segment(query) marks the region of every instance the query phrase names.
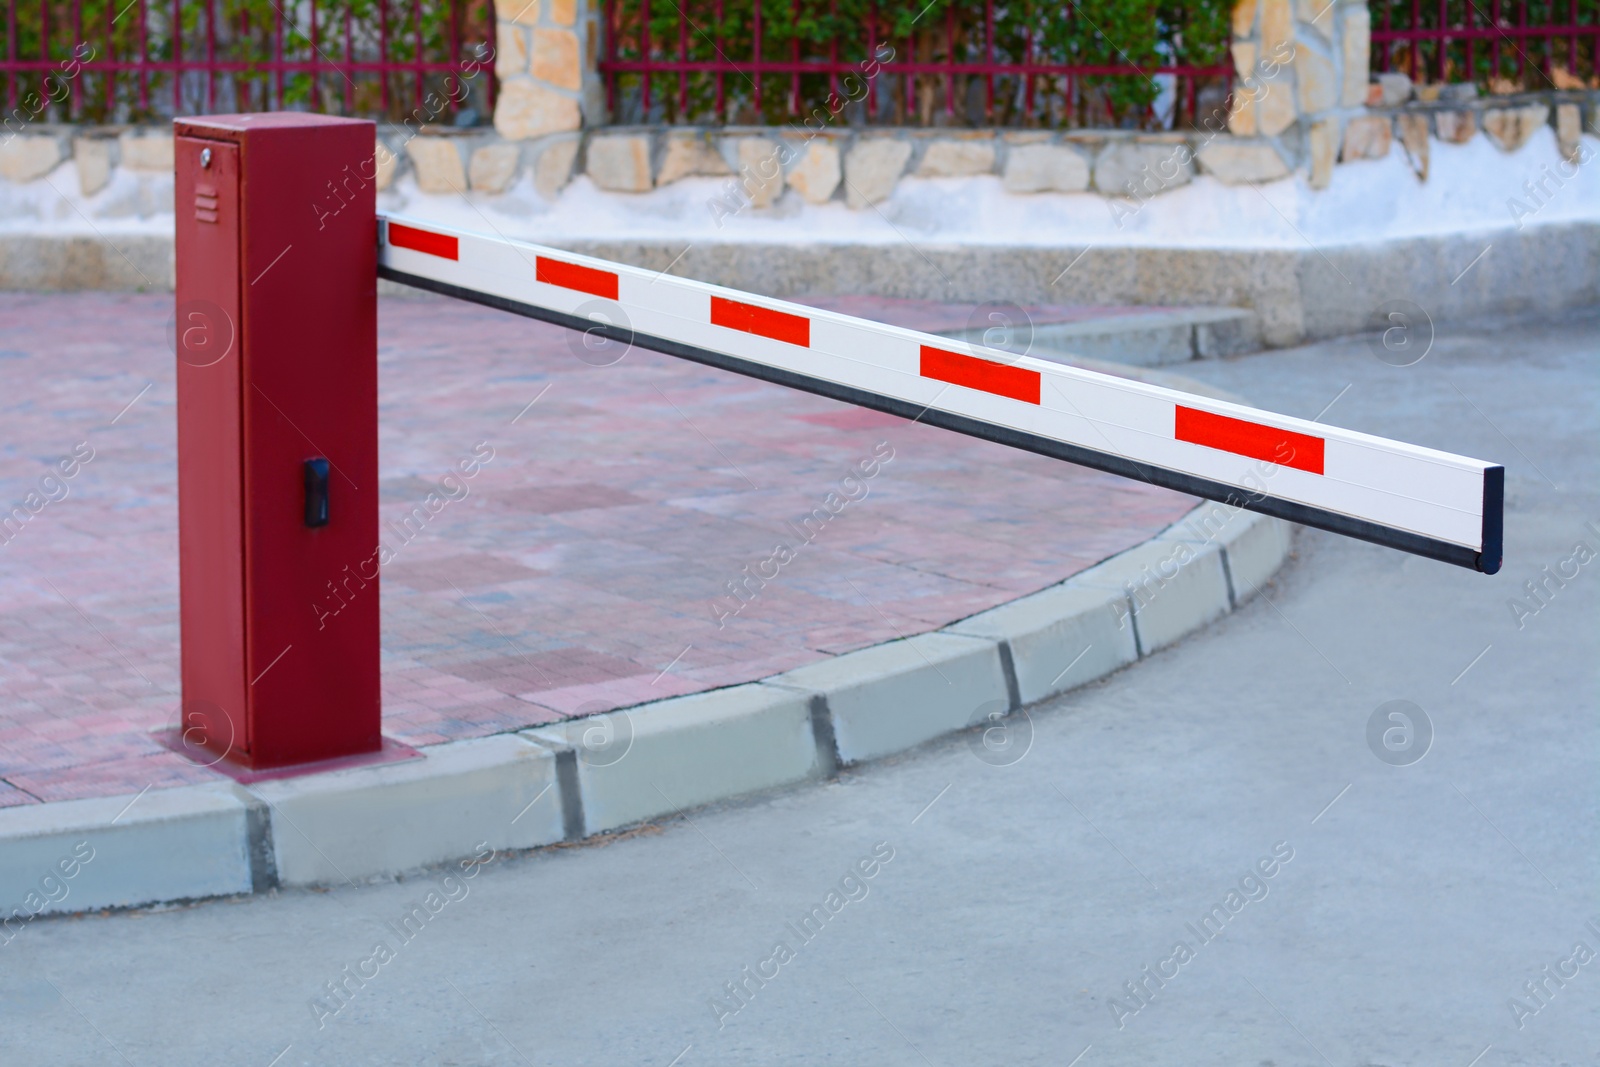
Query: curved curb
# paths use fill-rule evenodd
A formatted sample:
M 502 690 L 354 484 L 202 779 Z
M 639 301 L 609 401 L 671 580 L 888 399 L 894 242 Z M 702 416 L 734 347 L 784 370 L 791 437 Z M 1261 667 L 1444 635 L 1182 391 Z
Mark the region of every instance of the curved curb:
M 1166 531 L 1056 585 L 929 632 L 852 652 L 753 682 L 548 726 L 428 747 L 424 759 L 245 785 L 222 782 L 122 796 L 0 809 L 0 946 L 11 941 L 35 916 L 366 880 L 457 860 L 581 839 L 726 799 L 834 775 L 840 767 L 904 752 L 940 736 L 991 721 L 1097 680 L 1208 625 L 1246 601 L 1278 570 L 1291 549 L 1291 523 L 1206 501 Z M 1118 365 L 1114 373 L 1172 383 L 1175 376 Z M 1227 397 L 1199 383 L 1181 380 L 1185 390 Z M 989 731 L 973 736 L 988 748 Z

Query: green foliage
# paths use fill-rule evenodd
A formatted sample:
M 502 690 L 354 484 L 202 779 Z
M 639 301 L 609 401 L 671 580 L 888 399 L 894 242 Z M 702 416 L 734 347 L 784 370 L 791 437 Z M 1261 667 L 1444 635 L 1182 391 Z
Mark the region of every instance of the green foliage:
M 173 115 L 173 73 L 167 70 L 123 71 L 110 80 L 94 63 L 136 61 L 141 53 L 140 12 L 145 14 L 143 35 L 150 63 L 172 63 L 177 45 L 185 62 L 204 62 L 208 55 L 208 13 L 215 12 L 214 59 L 243 65 L 210 78 L 202 72 L 183 73 L 183 113 L 213 110 L 262 110 L 276 107 L 280 76 L 260 66 L 280 56 L 287 62 L 371 62 L 380 59 L 383 25 L 387 21 L 388 59 L 408 63 L 420 54 L 424 62 L 450 62 L 452 40 L 483 41 L 489 32 L 490 0 L 413 3 L 400 0 L 316 0 L 314 47 L 311 5 L 280 0 L 78 0 L 4 0 L 15 5 L 15 53 L 19 59 L 47 58 L 58 63 L 58 73 L 31 71 L 15 74 L 16 93 L 25 113 L 43 121 L 139 122 Z M 327 73 L 294 72 L 281 75 L 283 106 L 401 120 L 415 105 L 416 77 L 413 73 Z M 424 75 L 424 93 L 441 89 L 445 75 Z M 8 54 L 7 25 L 0 19 L 0 55 Z M 385 77 L 390 91 L 387 109 L 382 101 Z M 81 71 L 74 72 L 73 57 L 85 60 Z M 351 27 L 348 48 L 345 31 L 347 16 Z
M 762 63 L 825 60 L 864 65 L 872 44 L 892 48 L 891 71 L 875 86 L 881 121 L 924 124 L 949 121 L 952 85 L 944 73 L 904 76 L 892 71 L 893 62 L 1047 64 L 1120 68 L 1116 73 L 1086 73 L 1070 79 L 1004 74 L 991 78 L 970 72 L 953 76 L 957 121 L 1028 123 L 1024 98 L 1030 90 L 1040 99 L 1045 122 L 1061 125 L 1091 124 L 1138 125 L 1157 96 L 1160 86 L 1144 72 L 1163 66 L 1216 66 L 1227 61 L 1229 0 L 1083 0 L 1059 4 L 1020 0 L 995 2 L 991 47 L 984 0 L 936 0 L 898 4 L 851 0 L 726 0 L 689 3 L 664 0 L 618 0 L 618 59 L 713 61 L 754 65 L 758 9 Z M 847 96 L 849 88 L 823 74 L 800 74 L 785 72 L 761 75 L 759 107 L 754 74 L 730 72 L 720 76 L 731 121 L 781 123 L 825 105 L 831 91 Z M 645 114 L 641 77 L 621 78 L 627 118 L 673 121 L 715 121 L 718 74 L 693 73 L 682 86 L 674 72 L 652 76 L 649 115 Z M 645 10 L 649 11 L 649 48 L 641 31 Z
M 1508 34 L 1473 40 L 1449 40 L 1443 48 L 1444 76 L 1440 78 L 1440 46 L 1438 41 L 1373 43 L 1373 69 L 1378 71 L 1386 47 L 1389 69 L 1412 74 L 1414 62 L 1418 82 L 1473 82 L 1486 92 L 1496 93 L 1578 87 L 1577 81 L 1599 89 L 1595 55 L 1597 37 L 1580 34 L 1571 53 L 1568 37 L 1542 38 Z M 1416 26 L 1412 21 L 1413 0 L 1371 0 L 1369 7 L 1374 30 L 1387 26 L 1393 29 L 1486 28 L 1498 13 L 1498 26 L 1504 30 L 1570 24 L 1575 13 L 1579 24 L 1593 27 L 1600 23 L 1600 3 L 1595 0 L 1521 0 L 1490 5 L 1480 0 L 1448 0 L 1445 4 L 1431 3 L 1418 5 Z

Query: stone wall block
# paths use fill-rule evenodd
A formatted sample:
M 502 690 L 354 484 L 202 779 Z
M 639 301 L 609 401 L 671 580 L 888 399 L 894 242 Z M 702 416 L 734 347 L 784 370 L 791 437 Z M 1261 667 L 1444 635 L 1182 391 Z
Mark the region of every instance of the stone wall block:
M 1580 106 L 1575 103 L 1561 103 L 1556 106 L 1556 128 L 1559 147 L 1563 155 L 1568 161 L 1577 162 L 1580 156 L 1582 127 Z
M 528 31 L 523 27 L 511 21 L 500 21 L 496 27 L 496 45 L 495 72 L 497 77 L 504 78 L 527 73 L 529 69 L 529 54 Z
M 996 150 L 993 140 L 936 140 L 927 145 L 922 159 L 914 173 L 920 177 L 953 177 L 989 174 L 995 170 Z
M 1411 112 L 1398 115 L 1397 123 L 1400 141 L 1406 153 L 1413 170 L 1420 180 L 1427 180 L 1430 162 L 1430 134 L 1427 114 Z
M 707 133 L 695 131 L 669 131 L 656 177 L 656 185 L 664 185 L 690 176 L 725 176 L 732 172 Z
M 1338 14 L 1342 19 L 1340 48 L 1342 64 L 1342 89 L 1339 103 L 1344 107 L 1359 107 L 1365 101 L 1370 65 L 1370 50 L 1371 18 L 1366 5 L 1344 7 Z
M 525 140 L 557 132 L 578 130 L 581 120 L 577 101 L 525 78 L 514 78 L 503 82 L 496 100 L 494 122 L 495 130 L 508 140 Z
M 495 0 L 496 19 L 501 22 L 511 22 L 519 25 L 532 27 L 539 22 L 541 0 Z
M 1236 0 L 1233 6 L 1231 15 L 1232 35 L 1235 40 L 1246 38 L 1252 34 L 1255 24 L 1258 4 L 1256 0 Z
M 520 149 L 516 144 L 499 143 L 478 147 L 471 155 L 469 166 L 469 179 L 472 190 L 493 194 L 503 193 L 513 183 L 520 160 Z
M 1079 192 L 1088 189 L 1091 175 L 1089 163 L 1083 155 L 1071 147 L 1048 144 L 1030 144 L 1009 149 L 1002 182 L 1006 190 L 1013 193 L 1056 192 Z
M 810 203 L 821 204 L 831 199 L 842 182 L 841 155 L 837 145 L 828 140 L 814 139 L 805 147 L 803 155 L 787 175 L 788 185 L 795 189 L 803 199 Z
M 119 150 L 121 166 L 133 170 L 172 173 L 174 169 L 173 139 L 170 134 L 130 131 L 119 135 Z
M 1131 195 L 1142 200 L 1152 195 L 1189 183 L 1194 173 L 1191 150 L 1184 144 L 1144 144 L 1123 141 L 1112 143 L 1102 151 L 1095 161 L 1093 175 L 1095 187 L 1104 194 L 1115 196 Z
M 551 141 L 539 153 L 533 167 L 535 189 L 547 200 L 553 200 L 571 179 L 581 141 L 577 135 L 570 135 Z
M 1476 116 L 1473 111 L 1460 110 L 1437 111 L 1434 115 L 1434 128 L 1439 139 L 1444 142 L 1456 144 L 1464 144 L 1472 138 L 1477 130 Z
M 77 170 L 81 195 L 86 197 L 94 195 L 108 184 L 113 163 L 114 142 L 107 138 L 76 137 L 73 141 L 73 157 Z
M 582 85 L 578 36 L 571 30 L 538 28 L 533 31 L 532 72 L 535 78 L 555 87 L 577 91 Z
M 1273 80 L 1261 82 L 1261 92 L 1256 102 L 1256 119 L 1260 134 L 1273 138 L 1282 133 L 1296 121 L 1297 115 L 1288 68 L 1283 68 Z
M 1340 160 L 1346 162 L 1368 159 L 1382 159 L 1388 155 L 1392 142 L 1391 119 L 1386 116 L 1363 116 L 1350 120 L 1346 126 Z
M 758 209 L 770 207 L 781 195 L 785 186 L 785 178 L 780 155 L 780 145 L 771 139 L 758 137 L 739 138 L 735 148 L 738 165 L 738 182 L 750 202 L 750 206 Z
M 1507 152 L 1515 151 L 1525 145 L 1531 137 L 1548 123 L 1550 114 L 1549 106 L 1544 104 L 1534 104 L 1521 107 L 1488 109 L 1484 111 L 1482 120 L 1485 133 L 1498 147 Z
M 1332 108 L 1337 101 L 1339 92 L 1333 60 L 1303 42 L 1297 49 L 1294 65 L 1301 114 L 1314 115 Z
M 1277 180 L 1290 175 L 1290 169 L 1276 150 L 1268 143 L 1257 141 L 1242 141 L 1231 138 L 1220 137 L 1214 139 L 1199 150 L 1198 157 L 1202 170 L 1225 184 L 1251 184 Z
M 1313 123 L 1308 133 L 1308 144 L 1310 159 L 1310 186 L 1315 189 L 1324 189 L 1330 184 L 1336 155 L 1338 140 L 1338 121 L 1330 118 Z
M 418 189 L 424 193 L 443 194 L 464 192 L 467 187 L 467 179 L 457 142 L 454 138 L 418 136 L 408 140 L 406 148 L 415 172 Z
M 912 147 L 908 141 L 886 138 L 868 138 L 860 141 L 849 150 L 843 160 L 843 178 L 846 188 L 846 201 L 851 208 L 858 209 L 882 202 L 891 196 L 910 158 Z
M 592 181 L 601 188 L 619 192 L 644 192 L 652 187 L 650 144 L 647 136 L 639 134 L 605 134 L 591 138 L 587 147 L 585 170 Z

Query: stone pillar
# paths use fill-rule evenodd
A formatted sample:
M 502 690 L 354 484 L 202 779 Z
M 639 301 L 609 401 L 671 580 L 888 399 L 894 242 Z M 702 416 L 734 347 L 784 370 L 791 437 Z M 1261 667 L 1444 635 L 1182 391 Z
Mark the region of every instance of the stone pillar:
M 586 122 L 596 124 L 603 120 L 603 94 L 597 67 L 601 26 L 598 0 L 495 0 L 497 21 L 496 74 L 500 82 L 494 117 L 495 129 L 507 140 L 526 140 L 579 129 Z
M 1308 168 L 1313 188 L 1328 184 L 1344 121 L 1361 114 L 1366 99 L 1370 60 L 1370 16 L 1364 0 L 1237 0 L 1232 16 L 1233 56 L 1238 77 L 1228 127 L 1236 136 L 1264 138 L 1287 159 Z

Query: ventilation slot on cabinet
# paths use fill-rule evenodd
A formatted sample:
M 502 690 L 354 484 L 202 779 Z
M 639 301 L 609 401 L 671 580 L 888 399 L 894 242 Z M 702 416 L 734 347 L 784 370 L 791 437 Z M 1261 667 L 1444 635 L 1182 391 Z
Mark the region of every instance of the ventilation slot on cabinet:
M 197 183 L 195 189 L 195 216 L 198 221 L 214 224 L 218 222 L 218 213 L 219 201 L 216 187 Z

